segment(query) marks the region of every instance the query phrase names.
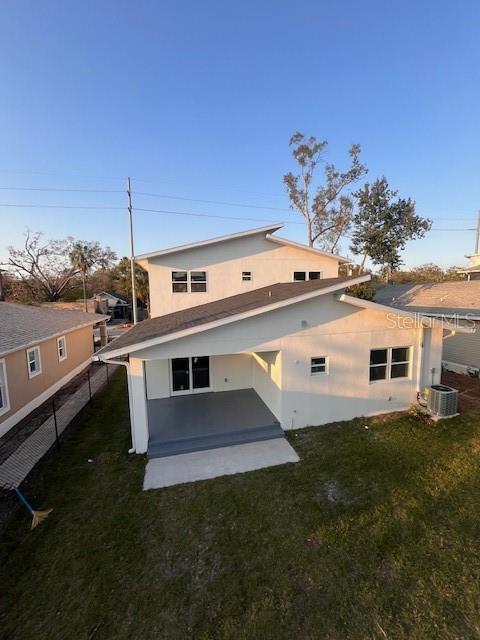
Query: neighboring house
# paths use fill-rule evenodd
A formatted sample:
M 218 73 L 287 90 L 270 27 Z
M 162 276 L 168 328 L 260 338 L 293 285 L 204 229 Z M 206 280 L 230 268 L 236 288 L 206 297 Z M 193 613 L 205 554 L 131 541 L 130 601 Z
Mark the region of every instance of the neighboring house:
M 389 285 L 379 288 L 376 292 L 375 301 L 383 304 L 432 317 L 445 318 L 451 322 L 474 329 L 474 333 L 458 333 L 444 341 L 443 352 L 443 364 L 445 368 L 461 373 L 468 373 L 478 375 L 480 368 L 480 281 L 472 278 L 471 280 L 436 283 L 408 284 Z
M 469 258 L 469 264 L 467 267 L 457 270 L 457 272 L 465 275 L 466 280 L 480 280 L 480 256 L 479 252 L 474 254 L 468 255 L 465 257 Z
M 135 326 L 98 353 L 100 360 L 120 362 L 127 368 L 133 449 L 152 458 L 279 437 L 286 430 L 408 408 L 425 386 L 440 381 L 443 328 L 452 328 L 447 322 L 414 317 L 408 313 L 345 295 L 344 288 L 370 280 L 370 275 L 338 278 L 338 264 L 347 260 L 272 236 L 278 226 L 255 230 L 139 257 L 139 262 L 149 271 L 152 318 Z
M 113 319 L 123 319 L 127 320 L 130 319 L 131 313 L 131 304 L 126 300 L 115 293 L 106 291 L 95 294 L 94 298 L 95 312 L 107 314 Z
M 136 261 L 148 272 L 150 297 L 150 314 L 152 318 L 168 313 L 257 289 L 267 285 L 279 282 L 306 281 L 337 277 L 339 264 L 350 264 L 348 259 L 272 235 L 284 225 L 278 224 L 137 256 Z
M 104 322 L 107 317 L 96 314 L 0 302 L 0 436 L 4 434 L 18 422 L 46 400 L 91 362 L 93 351 L 93 325 Z

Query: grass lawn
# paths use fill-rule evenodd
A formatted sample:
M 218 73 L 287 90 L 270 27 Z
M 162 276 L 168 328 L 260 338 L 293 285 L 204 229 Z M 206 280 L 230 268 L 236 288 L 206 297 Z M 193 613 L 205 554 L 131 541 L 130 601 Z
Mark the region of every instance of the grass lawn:
M 129 456 L 128 412 L 123 371 L 119 373 L 78 430 L 73 430 L 60 453 L 54 453 L 26 489 L 38 508 L 54 507 L 47 521 L 31 533 L 28 514 L 18 508 L 2 537 L 0 551 L 0 637 L 11 640 L 124 640 L 245 638 L 250 639 L 451 639 L 480 637 L 480 418 L 470 413 L 431 428 L 407 416 L 378 420 L 362 420 L 293 432 L 290 439 L 302 459 L 301 463 L 145 493 L 141 490 L 144 467 L 143 456 Z

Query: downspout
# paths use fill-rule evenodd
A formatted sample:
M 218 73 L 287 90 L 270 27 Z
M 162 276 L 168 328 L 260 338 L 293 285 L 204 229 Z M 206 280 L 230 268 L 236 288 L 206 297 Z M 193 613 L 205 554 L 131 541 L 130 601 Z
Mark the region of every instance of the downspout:
M 417 398 L 421 393 L 421 382 L 423 366 L 424 356 L 424 334 L 425 336 L 423 321 L 420 327 L 420 331 L 418 347 L 417 372 Z
M 132 405 L 130 395 L 130 384 L 129 380 L 130 376 L 130 363 L 126 361 L 106 359 L 102 361 L 108 364 L 123 365 L 126 367 L 129 404 L 130 414 Z M 131 425 L 131 429 L 132 447 L 128 451 L 129 454 L 132 454 L 136 452 L 135 445 L 134 432 L 132 414 L 130 417 Z M 100 360 L 97 355 L 96 359 Z

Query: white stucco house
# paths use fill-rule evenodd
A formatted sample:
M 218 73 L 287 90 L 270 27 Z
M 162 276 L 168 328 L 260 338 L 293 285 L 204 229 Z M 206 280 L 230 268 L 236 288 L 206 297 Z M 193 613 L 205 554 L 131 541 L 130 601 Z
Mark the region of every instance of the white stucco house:
M 265 441 L 283 437 L 283 431 L 409 408 L 426 385 L 440 382 L 443 334 L 452 329 L 449 323 L 345 295 L 345 288 L 368 280 L 370 275 L 338 278 L 338 265 L 346 259 L 273 236 L 278 225 L 139 256 L 138 260 L 149 272 L 152 318 L 132 328 L 99 352 L 98 357 L 106 361 L 121 361 L 127 368 L 132 430 L 132 451 L 157 458 L 249 442 Z

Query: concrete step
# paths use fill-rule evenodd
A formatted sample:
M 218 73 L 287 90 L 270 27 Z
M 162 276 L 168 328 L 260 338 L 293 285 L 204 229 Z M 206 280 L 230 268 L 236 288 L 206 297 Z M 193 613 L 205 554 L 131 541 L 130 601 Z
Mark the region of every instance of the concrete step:
M 206 450 L 229 446 L 280 438 L 284 437 L 284 433 L 278 422 L 272 424 L 253 428 L 187 438 L 164 441 L 150 441 L 148 446 L 147 457 L 151 459 L 198 451 Z

